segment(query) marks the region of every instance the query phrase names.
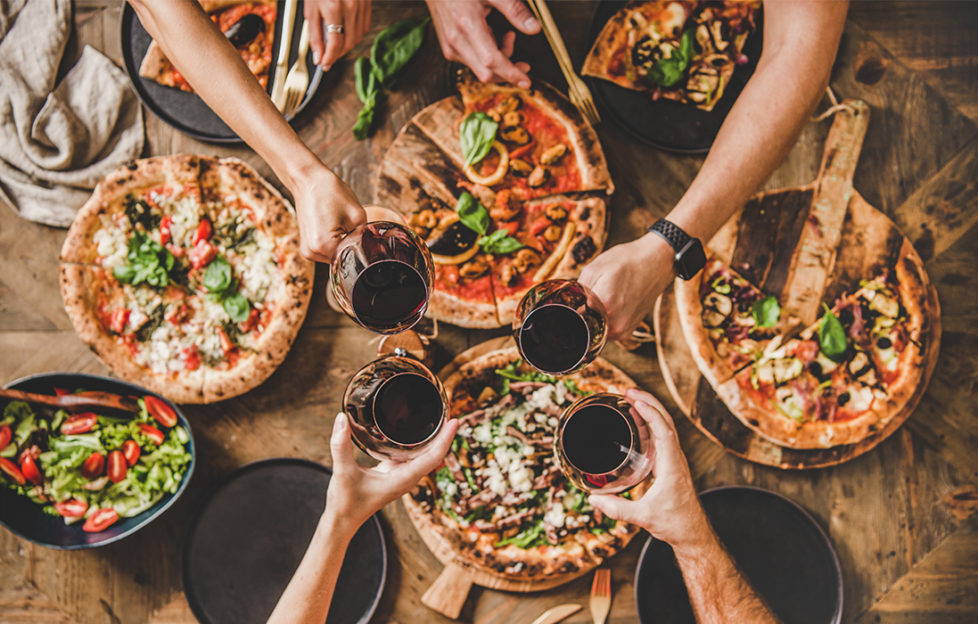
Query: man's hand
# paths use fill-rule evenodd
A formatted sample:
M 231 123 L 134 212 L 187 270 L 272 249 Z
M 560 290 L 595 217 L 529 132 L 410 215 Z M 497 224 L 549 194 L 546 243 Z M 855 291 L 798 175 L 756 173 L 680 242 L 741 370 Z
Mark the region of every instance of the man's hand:
M 304 16 L 309 25 L 309 43 L 313 53 L 314 64 L 321 65 L 325 71 L 341 57 L 357 45 L 369 29 L 371 12 L 371 0 L 305 0 L 304 5 Z M 343 33 L 324 32 L 326 25 L 339 25 L 343 27 Z
M 366 222 L 364 210 L 353 191 L 337 176 L 320 162 L 292 178 L 284 181 L 293 195 L 300 232 L 300 251 L 304 257 L 314 261 L 326 263 L 332 262 L 336 246 L 346 233 Z
M 697 496 L 688 466 L 679 444 L 678 437 L 673 422 L 661 404 L 651 394 L 633 389 L 626 392 L 626 398 L 642 418 L 649 424 L 652 434 L 654 450 L 653 483 L 641 499 L 633 501 L 611 495 L 592 495 L 589 500 L 593 506 L 612 518 L 640 526 L 657 538 L 670 544 L 673 548 L 699 544 L 712 539 L 712 530 Z
M 514 63 L 510 61 L 515 39 L 515 31 L 506 32 L 499 46 L 485 19 L 492 8 L 499 10 L 515 28 L 527 35 L 536 34 L 540 29 L 540 24 L 521 0 L 426 0 L 446 60 L 461 62 L 468 66 L 481 82 L 505 81 L 522 88 L 529 88 L 531 83 L 527 74 L 530 65 L 522 62 Z
M 445 458 L 458 426 L 456 418 L 447 420 L 438 434 L 420 454 L 406 462 L 383 461 L 373 468 L 364 468 L 356 463 L 350 436 L 350 428 L 346 414 L 340 413 L 335 420 L 330 442 L 333 464 L 333 475 L 327 493 L 326 513 L 338 523 L 354 531 L 373 514 L 384 506 L 409 490 L 425 475 L 437 468 Z
M 579 281 L 594 292 L 601 301 L 608 315 L 608 338 L 614 340 L 628 337 L 633 329 L 646 317 L 654 304 L 656 298 L 674 279 L 674 253 L 668 243 L 655 234 L 647 234 L 641 238 L 615 246 L 602 253 L 583 269 Z

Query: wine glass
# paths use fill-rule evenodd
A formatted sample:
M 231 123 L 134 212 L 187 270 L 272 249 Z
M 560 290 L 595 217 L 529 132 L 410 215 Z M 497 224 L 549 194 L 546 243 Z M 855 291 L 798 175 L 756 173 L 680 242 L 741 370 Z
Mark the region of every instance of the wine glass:
M 625 491 L 645 480 L 651 473 L 654 453 L 649 428 L 641 417 L 623 396 L 611 393 L 598 393 L 580 399 L 567 408 L 560 418 L 557 427 L 557 438 L 554 448 L 556 459 L 566 477 L 578 488 L 592 493 L 609 494 Z
M 354 229 L 340 241 L 330 267 L 330 283 L 334 298 L 344 312 L 364 328 L 383 334 L 398 333 L 411 327 L 420 320 L 426 311 L 433 281 L 434 266 L 426 245 L 412 230 L 401 224 L 390 221 L 371 221 Z
M 575 280 L 551 279 L 540 283 L 530 289 L 524 296 L 517 307 L 513 324 L 513 334 L 520 352 L 526 362 L 541 372 L 553 375 L 569 374 L 584 367 L 595 359 L 605 344 L 607 333 L 607 319 L 602 303 L 590 290 Z
M 343 408 L 349 419 L 353 440 L 364 452 L 378 460 L 389 459 L 400 461 L 408 460 L 436 436 L 448 414 L 446 394 L 439 379 L 421 362 L 401 352 L 380 358 L 361 368 L 349 382 L 343 398 Z

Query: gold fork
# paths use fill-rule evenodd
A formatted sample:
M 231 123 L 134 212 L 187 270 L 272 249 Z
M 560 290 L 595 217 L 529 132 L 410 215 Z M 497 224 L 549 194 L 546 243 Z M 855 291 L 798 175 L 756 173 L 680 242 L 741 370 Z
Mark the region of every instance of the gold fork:
M 560 68 L 568 84 L 568 94 L 572 103 L 588 121 L 592 125 L 599 123 L 600 119 L 591 94 L 583 80 L 576 74 L 565 45 L 551 14 L 545 0 L 528 0 L 529 5 L 541 23 L 542 29 L 557 60 Z
M 308 21 L 304 21 L 301 31 L 297 59 L 287 75 L 284 87 L 284 105 L 282 109 L 283 114 L 287 116 L 293 113 L 304 97 L 309 83 L 309 75 L 306 63 L 306 58 L 309 46 Z
M 595 624 L 604 624 L 610 611 L 611 601 L 611 573 L 609 568 L 599 568 L 595 572 L 592 584 L 589 604 L 593 622 Z

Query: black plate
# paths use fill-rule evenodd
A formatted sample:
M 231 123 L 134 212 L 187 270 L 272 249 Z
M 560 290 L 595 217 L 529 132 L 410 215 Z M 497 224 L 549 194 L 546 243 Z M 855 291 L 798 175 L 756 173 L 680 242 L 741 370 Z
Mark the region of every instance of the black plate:
M 0 489 L 0 523 L 16 535 L 40 545 L 59 550 L 74 550 L 103 546 L 127 537 L 151 522 L 173 504 L 186 488 L 194 471 L 196 457 L 193 435 L 188 422 L 178 406 L 164 398 L 136 385 L 100 376 L 76 373 L 54 372 L 28 376 L 9 383 L 4 387 L 42 394 L 53 394 L 53 388 L 81 389 L 139 396 L 151 394 L 165 401 L 177 414 L 179 423 L 190 435 L 188 450 L 191 456 L 191 461 L 175 494 L 167 495 L 153 507 L 131 518 L 122 518 L 109 528 L 99 533 L 85 533 L 80 522 L 67 526 L 61 518 L 44 513 L 41 506 L 7 488 Z
M 708 152 L 723 122 L 757 65 L 762 50 L 763 18 L 759 13 L 755 31 L 749 36 L 743 52 L 749 59 L 747 63 L 737 67 L 721 99 L 712 111 L 704 111 L 692 105 L 661 99 L 653 102 L 649 93 L 626 89 L 608 81 L 592 77 L 587 77 L 602 117 L 611 119 L 630 134 L 647 143 L 661 149 L 677 153 L 696 154 Z M 606 0 L 598 3 L 591 23 L 588 50 L 597 39 L 601 30 L 610 18 L 628 3 L 620 0 Z
M 242 143 L 239 137 L 195 94 L 160 85 L 153 81 L 139 76 L 138 70 L 152 39 L 140 22 L 129 4 L 125 4 L 121 21 L 121 39 L 125 66 L 135 89 L 144 104 L 155 114 L 172 127 L 195 138 L 212 143 L 233 144 Z M 306 107 L 318 87 L 322 77 L 322 69 L 312 63 L 311 52 L 306 59 L 310 80 L 305 96 L 294 113 L 286 118 L 291 120 Z M 295 62 L 302 23 L 302 2 L 297 4 L 288 68 Z M 282 6 L 279 2 L 275 33 L 275 42 L 279 39 L 282 28 Z M 268 83 L 269 92 L 274 81 L 277 47 L 273 47 L 273 63 Z
M 705 491 L 700 498 L 709 518 L 721 541 L 757 591 L 785 624 L 837 624 L 842 621 L 843 588 L 840 564 L 831 541 L 815 519 L 799 505 L 776 493 L 752 487 L 730 486 Z M 663 542 L 650 538 L 640 556 L 636 572 L 635 586 L 637 609 L 641 622 L 660 624 L 695 622 L 688 599 L 688 595 L 671 548 Z
M 234 472 L 208 498 L 190 531 L 185 548 L 183 564 L 183 588 L 190 605 L 199 622 L 244 624 L 265 622 L 302 558 L 325 506 L 325 494 L 332 473 L 328 468 L 308 460 L 282 458 L 261 461 L 247 465 Z M 387 555 L 384 537 L 377 517 L 373 516 L 355 534 L 342 565 L 327 622 L 367 623 L 376 609 L 386 581 Z

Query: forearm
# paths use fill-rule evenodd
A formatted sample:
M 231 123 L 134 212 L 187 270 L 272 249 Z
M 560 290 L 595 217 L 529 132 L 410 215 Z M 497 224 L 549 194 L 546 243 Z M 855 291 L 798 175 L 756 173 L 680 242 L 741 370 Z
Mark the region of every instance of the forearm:
M 320 624 L 326 620 L 337 579 L 347 547 L 358 527 L 349 522 L 335 518 L 330 514 L 324 513 L 300 564 L 278 602 L 268 621 L 271 624 L 296 624 L 311 623 Z
M 266 161 L 280 179 L 291 189 L 295 178 L 304 170 L 321 166 L 319 160 L 298 137 L 274 106 L 237 51 L 225 38 L 194 0 L 129 0 L 142 24 L 195 91 L 234 131 Z

